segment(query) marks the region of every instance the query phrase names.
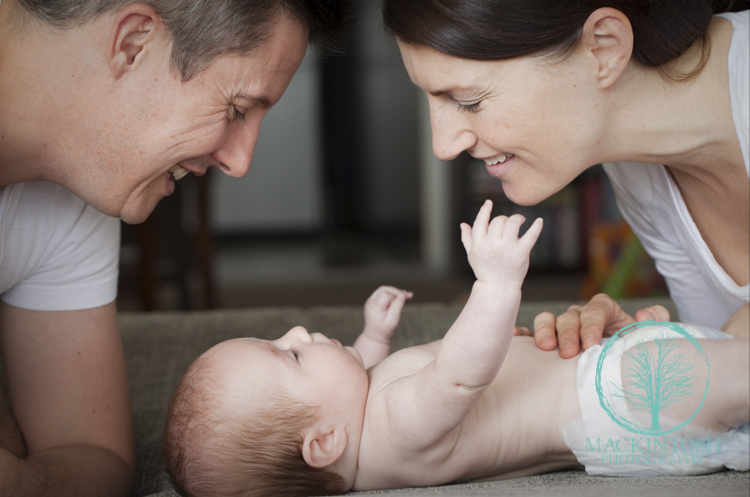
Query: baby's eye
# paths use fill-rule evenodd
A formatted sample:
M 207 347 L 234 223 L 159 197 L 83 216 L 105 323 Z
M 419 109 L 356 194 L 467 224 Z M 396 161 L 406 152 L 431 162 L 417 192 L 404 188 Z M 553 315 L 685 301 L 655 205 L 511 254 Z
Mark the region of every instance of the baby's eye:
M 469 112 L 473 113 L 478 111 L 481 101 L 475 103 L 466 105 L 464 104 L 459 103 L 458 105 L 460 113 L 461 112 Z
M 298 360 L 298 354 L 295 350 L 290 348 L 289 351 L 290 354 L 296 362 L 297 358 Z

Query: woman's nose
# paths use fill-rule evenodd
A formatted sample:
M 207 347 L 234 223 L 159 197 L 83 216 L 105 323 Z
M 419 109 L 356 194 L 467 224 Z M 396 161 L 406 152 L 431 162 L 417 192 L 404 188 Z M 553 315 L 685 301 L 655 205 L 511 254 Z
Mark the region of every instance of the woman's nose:
M 474 146 L 477 142 L 477 135 L 466 125 L 466 121 L 457 111 L 449 112 L 445 104 L 440 103 L 435 105 L 430 104 L 430 118 L 432 134 L 433 152 L 438 159 L 446 161 L 454 159 L 462 152 Z

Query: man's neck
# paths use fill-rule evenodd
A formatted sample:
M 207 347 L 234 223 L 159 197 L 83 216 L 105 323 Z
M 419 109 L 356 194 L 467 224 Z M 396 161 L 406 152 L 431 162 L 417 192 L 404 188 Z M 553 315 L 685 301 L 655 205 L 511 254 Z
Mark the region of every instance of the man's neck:
M 43 163 L 45 135 L 47 131 L 40 118 L 45 113 L 44 109 L 45 101 L 48 97 L 40 87 L 45 76 L 43 67 L 39 67 L 34 51 L 38 44 L 33 27 L 23 26 L 16 9 L 21 8 L 14 4 L 14 0 L 4 0 L 0 5 L 0 185 L 4 186 L 9 184 L 40 179 L 40 172 L 35 169 Z M 47 108 L 48 114 L 52 110 Z
M 96 81 L 89 62 L 96 47 L 91 31 L 83 28 L 72 31 L 55 29 L 35 20 L 21 20 L 12 10 L 17 7 L 4 0 L 0 5 L 0 185 L 43 180 L 60 183 L 62 172 L 59 165 L 73 159 L 66 156 L 76 141 L 75 130 L 90 109 L 86 103 L 92 99 L 90 88 Z M 86 34 L 91 38 L 84 44 Z

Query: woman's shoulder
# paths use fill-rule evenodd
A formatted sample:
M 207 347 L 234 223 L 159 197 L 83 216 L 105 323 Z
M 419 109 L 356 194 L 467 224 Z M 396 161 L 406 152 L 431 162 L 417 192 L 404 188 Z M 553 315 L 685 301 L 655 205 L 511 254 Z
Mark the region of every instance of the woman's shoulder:
M 715 18 L 716 17 L 724 18 L 732 22 L 733 26 L 737 29 L 743 29 L 747 30 L 750 25 L 750 10 L 745 10 L 738 12 L 728 12 L 716 14 Z

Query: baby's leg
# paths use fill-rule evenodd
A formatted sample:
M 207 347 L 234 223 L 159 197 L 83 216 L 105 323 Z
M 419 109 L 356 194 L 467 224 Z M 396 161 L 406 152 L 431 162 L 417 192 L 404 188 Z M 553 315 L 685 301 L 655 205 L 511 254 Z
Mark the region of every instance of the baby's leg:
M 695 412 L 695 417 L 689 422 L 689 426 L 699 426 L 717 432 L 723 432 L 750 422 L 750 343 L 747 338 L 736 338 L 729 340 L 697 340 L 709 363 L 690 341 L 682 339 L 665 341 L 666 343 L 649 342 L 645 344 L 648 358 L 657 365 L 657 358 L 663 358 L 667 364 L 664 370 L 656 374 L 656 365 L 650 374 L 658 378 L 655 390 L 661 391 L 665 405 L 658 412 L 659 417 L 685 422 Z M 633 355 L 628 358 L 626 353 L 621 364 L 625 391 L 634 398 L 643 392 L 642 384 L 632 379 L 633 372 L 643 369 L 645 354 Z M 630 405 L 630 409 L 637 410 L 635 405 Z M 638 350 L 635 346 L 631 351 Z

